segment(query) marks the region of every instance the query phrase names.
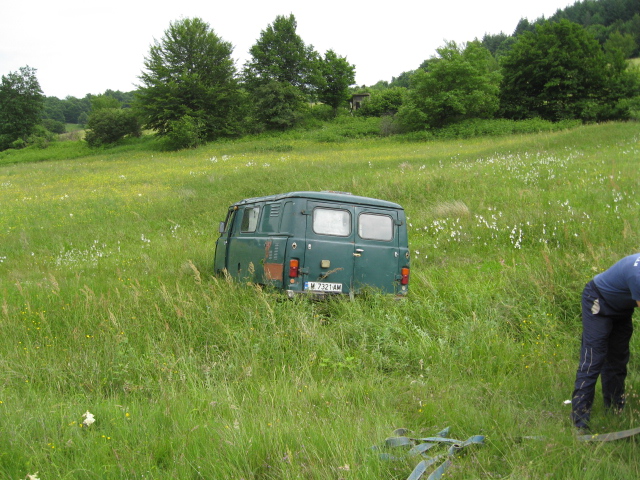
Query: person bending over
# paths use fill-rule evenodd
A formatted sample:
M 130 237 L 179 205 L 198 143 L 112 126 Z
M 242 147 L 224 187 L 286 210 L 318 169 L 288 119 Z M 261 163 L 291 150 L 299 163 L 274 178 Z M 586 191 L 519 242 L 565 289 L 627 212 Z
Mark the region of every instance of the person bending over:
M 635 307 L 640 306 L 640 252 L 623 258 L 604 272 L 597 275 L 585 286 L 582 296 L 582 321 L 583 327 L 580 357 L 572 400 L 572 409 L 571 418 L 575 427 L 588 430 L 597 379 L 600 375 L 605 408 L 618 412 L 622 410 L 625 404 L 625 382 L 630 354 L 629 346 L 633 330 L 632 317 Z

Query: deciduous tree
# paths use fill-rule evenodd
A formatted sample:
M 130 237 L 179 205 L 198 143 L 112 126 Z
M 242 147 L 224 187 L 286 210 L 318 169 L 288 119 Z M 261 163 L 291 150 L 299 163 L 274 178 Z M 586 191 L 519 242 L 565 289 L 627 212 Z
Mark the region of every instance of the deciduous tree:
M 412 87 L 408 92 L 405 102 L 399 112 L 401 122 L 406 129 L 418 129 L 426 127 L 437 128 L 470 118 L 492 118 L 499 105 L 499 89 L 500 75 L 495 61 L 488 50 L 480 45 L 478 40 L 467 44 L 464 48 L 451 41 L 437 50 L 439 57 L 437 61 L 430 62 L 428 72 L 420 69 L 412 76 Z
M 260 37 L 250 49 L 251 59 L 245 64 L 243 74 L 245 83 L 250 90 L 273 81 L 289 84 L 299 89 L 302 93 L 308 94 L 314 90 L 318 80 L 318 56 L 312 45 L 306 45 L 300 36 L 296 33 L 297 27 L 296 17 L 292 14 L 287 17 L 283 16 L 277 16 L 274 22 L 261 32 Z
M 18 72 L 12 72 L 2 78 L 0 85 L 0 150 L 8 149 L 16 140 L 24 140 L 33 132 L 35 127 L 39 124 L 44 107 L 44 96 L 36 76 L 36 69 L 26 66 L 20 68 Z
M 549 22 L 536 26 L 535 31 L 527 32 L 520 36 L 502 62 L 503 78 L 501 93 L 501 107 L 506 117 L 517 119 L 537 117 L 554 121 L 573 118 L 589 120 L 606 119 L 612 115 L 611 106 L 620 100 L 621 92 L 616 93 L 611 89 L 618 81 L 620 69 L 609 64 L 598 41 L 581 26 L 565 20 L 555 23 Z
M 244 86 L 252 97 L 253 115 L 258 128 L 270 128 L 281 129 L 291 127 L 300 122 L 304 115 L 308 103 L 317 91 L 317 87 L 322 83 L 319 68 L 319 58 L 312 45 L 306 45 L 300 36 L 296 33 L 297 23 L 293 14 L 286 16 L 278 16 L 273 23 L 260 33 L 260 37 L 250 49 L 251 59 L 244 65 L 243 76 Z
M 240 127 L 241 98 L 237 81 L 235 65 L 231 57 L 232 47 L 230 43 L 223 41 L 202 19 L 194 18 L 172 22 L 161 40 L 155 42 L 144 62 L 145 70 L 140 77 L 142 85 L 137 93 L 136 107 L 141 114 L 147 128 L 153 129 L 160 135 L 165 135 L 171 131 L 173 125 L 183 125 L 178 121 L 186 116 L 200 126 L 198 130 L 205 141 L 237 133 Z
M 349 98 L 349 87 L 355 83 L 355 66 L 348 63 L 346 57 L 340 57 L 332 50 L 328 50 L 319 65 L 322 80 L 318 90 L 318 99 L 322 102 L 332 107 L 335 115 L 341 105 L 346 105 Z

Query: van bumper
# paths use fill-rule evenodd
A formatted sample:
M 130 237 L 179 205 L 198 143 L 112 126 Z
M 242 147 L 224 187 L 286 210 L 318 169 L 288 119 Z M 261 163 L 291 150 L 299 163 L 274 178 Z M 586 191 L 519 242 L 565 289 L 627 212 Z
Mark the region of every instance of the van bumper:
M 313 298 L 317 298 L 338 297 L 347 296 L 352 297 L 354 293 L 342 293 L 316 292 L 302 291 L 286 290 L 287 297 L 292 299 L 297 296 L 305 295 Z M 396 299 L 401 299 L 406 297 L 408 293 L 408 289 L 402 288 L 404 289 L 394 294 Z M 390 293 L 389 295 L 394 295 Z

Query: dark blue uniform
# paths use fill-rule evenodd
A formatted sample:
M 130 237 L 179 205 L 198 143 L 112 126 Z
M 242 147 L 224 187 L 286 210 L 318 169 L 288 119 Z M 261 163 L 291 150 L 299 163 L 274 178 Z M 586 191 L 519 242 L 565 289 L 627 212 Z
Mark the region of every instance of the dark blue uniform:
M 587 428 L 594 398 L 597 379 L 600 375 L 605 408 L 622 409 L 625 403 L 625 381 L 630 353 L 629 345 L 633 330 L 632 323 L 632 314 L 640 299 L 640 253 L 624 258 L 603 273 L 597 275 L 585 286 L 582 297 L 582 314 L 583 330 L 580 361 L 577 371 L 575 387 L 572 398 L 572 412 L 571 417 L 576 427 Z

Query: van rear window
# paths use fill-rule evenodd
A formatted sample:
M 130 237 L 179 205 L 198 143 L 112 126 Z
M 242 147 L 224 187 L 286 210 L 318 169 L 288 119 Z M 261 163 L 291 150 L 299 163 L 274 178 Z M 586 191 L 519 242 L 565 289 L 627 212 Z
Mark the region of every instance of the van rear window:
M 256 206 L 257 207 L 246 207 L 243 213 L 241 228 L 241 232 L 255 232 L 257 225 L 260 208 Z
M 361 238 L 365 239 L 383 241 L 389 241 L 393 239 L 393 221 L 392 217 L 385 215 L 362 213 L 358 219 L 358 233 Z
M 339 236 L 349 236 L 351 233 L 351 217 L 350 212 L 346 210 L 319 208 L 315 208 L 313 211 L 313 230 L 316 234 Z

